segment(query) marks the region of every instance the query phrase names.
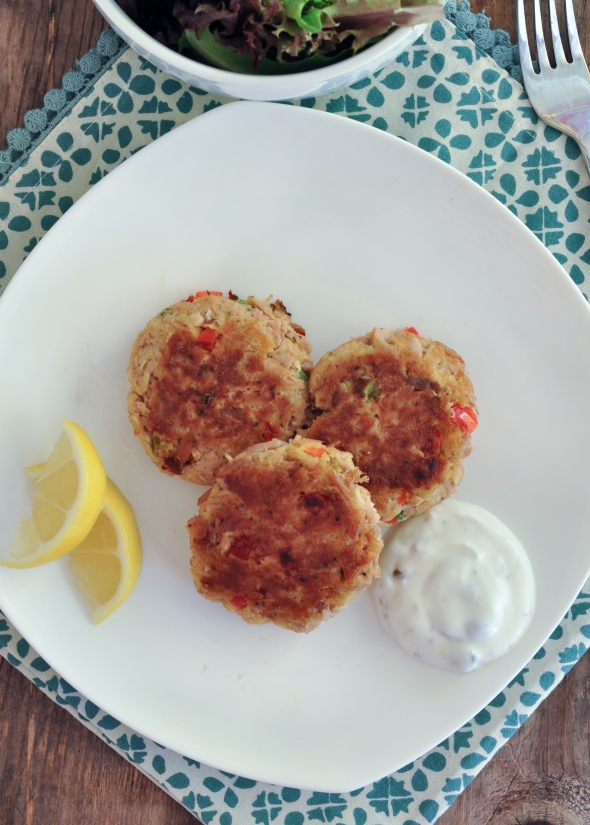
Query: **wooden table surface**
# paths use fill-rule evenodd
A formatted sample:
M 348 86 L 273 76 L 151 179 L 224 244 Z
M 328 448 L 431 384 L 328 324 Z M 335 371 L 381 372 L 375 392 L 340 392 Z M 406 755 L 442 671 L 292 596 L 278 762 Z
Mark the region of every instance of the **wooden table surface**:
M 2 658 L 0 663 L 0 825 L 131 825 L 189 825 L 195 818 L 35 687 Z M 590 713 L 588 703 L 590 679 L 590 654 L 582 659 L 438 822 L 444 825 L 590 825 Z M 45 91 L 60 86 L 61 78 L 96 41 L 106 23 L 89 0 L 0 0 L 0 149 L 7 148 L 4 139 L 8 130 L 22 125 L 25 112 L 41 106 Z M 506 29 L 515 41 L 514 0 L 489 0 L 486 7 L 493 26 Z M 590 58 L 590 31 L 587 0 L 574 0 L 585 55 Z M 476 12 L 484 6 L 483 0 L 471 1 Z

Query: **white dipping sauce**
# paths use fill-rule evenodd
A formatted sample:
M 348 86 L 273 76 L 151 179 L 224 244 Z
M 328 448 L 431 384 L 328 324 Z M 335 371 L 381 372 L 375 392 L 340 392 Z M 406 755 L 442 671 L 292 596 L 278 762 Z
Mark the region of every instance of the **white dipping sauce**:
M 502 522 L 482 507 L 449 499 L 393 529 L 380 557 L 381 578 L 374 581 L 371 587 L 372 598 L 383 627 L 407 653 L 427 664 L 458 672 L 468 672 L 503 655 L 520 640 L 531 620 L 535 604 L 534 577 L 529 559 L 520 542 Z

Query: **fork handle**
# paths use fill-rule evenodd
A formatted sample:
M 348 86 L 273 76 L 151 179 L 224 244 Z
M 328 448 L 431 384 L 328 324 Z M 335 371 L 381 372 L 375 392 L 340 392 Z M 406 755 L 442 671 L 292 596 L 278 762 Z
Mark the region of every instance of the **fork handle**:
M 565 110 L 548 117 L 542 117 L 546 122 L 563 132 L 572 136 L 577 142 L 581 150 L 588 173 L 590 176 L 590 104 L 584 104 L 584 105 Z
M 586 167 L 587 171 L 590 177 L 590 102 L 575 106 L 558 111 L 553 114 L 536 112 L 543 121 L 554 128 L 572 137 L 577 143 L 581 151 Z

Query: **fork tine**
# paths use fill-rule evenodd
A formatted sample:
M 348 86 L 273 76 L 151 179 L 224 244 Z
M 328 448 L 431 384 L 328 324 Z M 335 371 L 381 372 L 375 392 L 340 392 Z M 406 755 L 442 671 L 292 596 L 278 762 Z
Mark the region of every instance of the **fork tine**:
M 555 2 L 555 0 L 549 0 L 550 23 L 552 36 L 554 54 L 557 66 L 561 63 L 565 63 L 566 59 L 561 38 L 557 16 Z
M 534 19 L 536 40 L 537 52 L 537 59 L 540 65 L 541 71 L 551 69 L 546 48 L 542 22 L 542 18 L 539 0 L 534 0 Z
M 521 68 L 524 76 L 527 73 L 534 73 L 528 40 L 524 7 L 524 0 L 517 0 L 517 14 L 518 44 Z
M 570 48 L 573 59 L 580 58 L 584 59 L 579 39 L 572 0 L 565 0 L 567 26 Z

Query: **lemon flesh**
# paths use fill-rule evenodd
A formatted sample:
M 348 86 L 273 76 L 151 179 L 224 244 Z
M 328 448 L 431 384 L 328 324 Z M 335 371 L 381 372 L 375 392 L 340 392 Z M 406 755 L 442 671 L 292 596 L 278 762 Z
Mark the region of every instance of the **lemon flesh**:
M 26 468 L 26 472 L 31 480 L 36 483 L 42 474 L 46 466 L 46 462 L 44 462 L 39 464 L 30 466 Z
M 137 583 L 142 565 L 142 545 L 138 527 L 131 506 L 111 480 L 107 479 L 106 494 L 103 507 L 87 537 L 69 554 L 70 570 L 79 591 L 91 607 L 94 624 L 101 622 L 125 601 Z
M 106 488 L 106 474 L 101 460 L 89 437 L 81 427 L 68 419 L 64 419 L 61 435 L 46 463 L 29 468 L 29 475 L 34 483 L 33 495 L 34 499 L 32 514 L 23 518 L 8 554 L 2 561 L 5 566 L 16 568 L 31 568 L 53 561 L 68 553 L 85 539 L 96 520 L 104 503 Z

